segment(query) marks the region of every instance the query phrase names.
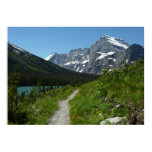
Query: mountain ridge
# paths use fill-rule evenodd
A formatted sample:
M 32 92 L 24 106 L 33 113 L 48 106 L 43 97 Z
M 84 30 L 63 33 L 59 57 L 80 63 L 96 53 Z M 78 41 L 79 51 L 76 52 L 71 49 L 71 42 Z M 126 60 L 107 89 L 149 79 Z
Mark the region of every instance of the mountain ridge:
M 32 54 L 17 46 L 8 42 L 8 75 L 9 75 L 14 72 L 16 65 L 17 65 L 19 69 L 18 71 L 20 76 L 19 80 L 20 86 L 25 85 L 36 85 L 37 81 L 39 80 L 43 82 L 43 84 L 60 84 L 64 85 L 65 84 L 69 84 L 72 82 L 77 84 L 78 83 L 88 81 L 97 77 L 98 76 L 92 75 L 84 74 L 76 72 L 60 67 L 57 65 L 53 63 L 49 62 L 45 60 L 44 59 Z
M 46 58 L 44 59 L 60 66 L 65 68 L 71 70 L 78 72 L 89 73 L 96 74 L 100 74 L 103 69 L 110 66 L 112 68 L 117 68 L 124 65 L 122 64 L 127 60 L 130 65 L 132 61 L 133 62 L 135 61 L 133 60 L 126 59 L 126 57 L 120 54 L 129 54 L 129 52 L 125 50 L 129 49 L 130 45 L 125 42 L 124 40 L 114 37 L 111 37 L 106 35 L 102 37 L 92 45 L 88 48 L 80 49 L 82 48 L 71 50 L 69 53 L 65 54 L 59 54 L 57 53 L 51 56 L 50 54 L 50 58 Z M 141 54 L 143 55 L 138 55 L 138 53 L 136 50 L 137 54 L 135 58 L 134 56 L 135 59 L 140 58 L 144 58 L 144 48 Z M 119 60 L 123 61 L 123 63 L 122 62 L 118 63 Z M 123 59 L 118 59 L 121 57 Z M 127 53 L 122 53 L 122 52 L 126 52 Z M 140 48 L 141 50 L 141 45 Z

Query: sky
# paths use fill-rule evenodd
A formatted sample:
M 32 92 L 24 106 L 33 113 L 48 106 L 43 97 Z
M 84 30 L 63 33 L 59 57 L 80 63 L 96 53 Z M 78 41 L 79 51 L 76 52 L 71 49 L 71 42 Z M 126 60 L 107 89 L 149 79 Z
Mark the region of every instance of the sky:
M 60 53 L 68 53 L 70 50 L 80 48 L 88 48 L 103 36 L 106 35 L 119 38 L 122 39 L 130 45 L 135 43 L 144 46 L 144 27 L 8 27 L 8 41 L 16 45 L 29 52 L 42 58 L 48 57 L 51 53 L 55 52 Z

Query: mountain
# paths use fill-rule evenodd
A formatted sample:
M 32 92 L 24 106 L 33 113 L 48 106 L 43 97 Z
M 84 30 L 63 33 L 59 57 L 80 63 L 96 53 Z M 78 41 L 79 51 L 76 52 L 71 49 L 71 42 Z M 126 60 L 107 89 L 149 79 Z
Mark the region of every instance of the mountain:
M 129 64 L 133 63 L 133 62 L 139 58 L 144 58 L 144 50 L 142 46 L 138 45 L 133 45 L 129 46 L 124 40 L 118 38 L 112 37 L 106 35 L 102 37 L 98 41 L 89 48 L 79 49 L 72 50 L 67 54 L 61 54 L 53 53 L 46 58 L 44 59 L 67 69 L 68 69 L 79 72 L 96 74 L 100 74 L 103 69 L 107 67 L 113 68 L 123 66 L 123 65 L 125 61 Z
M 60 67 L 37 56 L 36 56 L 21 48 L 15 45 L 14 44 L 8 43 L 8 73 L 9 75 L 14 72 L 14 70 L 16 66 L 17 65 L 19 69 L 19 73 L 20 77 L 19 79 L 20 85 L 35 85 L 39 79 L 43 84 L 49 85 L 50 83 L 55 84 L 62 84 L 62 85 L 66 83 L 67 84 L 72 83 L 70 82 L 77 83 L 83 81 L 88 81 L 97 77 L 98 76 L 88 74 L 84 74 L 68 70 Z

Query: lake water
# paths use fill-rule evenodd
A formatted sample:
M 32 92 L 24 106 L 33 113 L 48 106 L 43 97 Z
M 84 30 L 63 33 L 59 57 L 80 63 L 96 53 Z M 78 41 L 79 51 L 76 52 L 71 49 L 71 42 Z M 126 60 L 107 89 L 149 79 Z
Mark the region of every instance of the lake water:
M 38 91 L 39 90 L 39 86 L 22 86 L 17 88 L 17 92 L 19 96 L 23 93 L 21 92 L 25 92 L 25 95 L 29 95 L 32 89 L 36 89 Z M 43 90 L 43 88 L 46 89 L 48 88 L 49 90 L 50 86 L 41 86 L 41 90 Z M 56 88 L 56 86 L 52 86 L 52 88 Z M 58 86 L 60 88 L 63 86 Z
M 17 88 L 17 92 L 19 96 L 23 93 L 21 92 L 25 92 L 25 95 L 29 95 L 32 89 L 36 89 L 38 91 L 39 90 L 39 86 L 22 86 Z M 50 86 L 41 86 L 41 91 L 43 88 L 47 89 L 48 88 L 49 90 Z

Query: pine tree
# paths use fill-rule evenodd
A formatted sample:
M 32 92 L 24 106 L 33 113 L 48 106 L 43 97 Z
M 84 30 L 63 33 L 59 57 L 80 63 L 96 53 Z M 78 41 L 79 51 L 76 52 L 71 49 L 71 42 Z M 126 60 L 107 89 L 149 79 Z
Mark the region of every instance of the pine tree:
M 17 108 L 18 102 L 17 89 L 19 81 L 19 76 L 18 72 L 19 70 L 18 66 L 16 66 L 14 72 L 15 73 L 11 73 L 8 78 L 8 119 L 11 121 L 10 119 L 13 119 L 13 114 L 14 112 Z

